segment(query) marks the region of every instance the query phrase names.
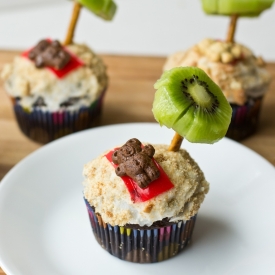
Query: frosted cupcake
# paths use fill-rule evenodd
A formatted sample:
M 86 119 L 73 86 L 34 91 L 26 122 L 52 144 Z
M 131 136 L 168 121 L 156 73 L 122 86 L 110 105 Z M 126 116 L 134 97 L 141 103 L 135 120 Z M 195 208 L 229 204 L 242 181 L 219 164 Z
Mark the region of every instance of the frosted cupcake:
M 221 40 L 206 39 L 186 51 L 175 54 L 168 58 L 165 69 L 168 69 L 174 66 L 197 66 L 201 68 L 220 86 L 231 106 L 233 110 L 231 121 L 227 134 L 227 136 L 236 140 L 240 140 L 249 136 L 255 132 L 258 122 L 259 115 L 263 98 L 270 82 L 270 76 L 264 67 L 265 65 L 263 61 L 260 57 L 256 57 L 248 48 L 236 42 L 235 37 L 237 26 L 237 22 L 243 17 L 257 17 L 264 11 L 272 6 L 274 0 L 254 0 L 250 1 L 244 0 L 219 0 L 215 1 L 201 0 L 202 7 L 205 13 L 213 16 L 225 16 L 230 18 L 229 24 L 225 41 Z
M 191 239 L 198 211 L 209 189 L 209 185 L 205 178 L 203 173 L 196 163 L 184 149 L 180 149 L 183 139 L 187 138 L 190 142 L 213 143 L 224 137 L 230 121 L 232 110 L 219 87 L 199 68 L 181 67 L 164 72 L 160 79 L 153 85 L 157 90 L 155 96 L 152 110 L 156 120 L 161 124 L 174 129 L 176 133 L 170 145 L 153 145 L 142 143 L 136 138 L 130 139 L 123 145 L 106 152 L 87 164 L 84 168 L 84 196 L 94 234 L 99 244 L 111 254 L 121 259 L 133 262 L 144 263 L 160 262 L 177 254 L 184 249 Z
M 73 39 L 78 19 L 82 8 L 85 7 L 97 16 L 108 21 L 112 20 L 116 12 L 116 4 L 111 0 L 75 0 L 73 3 L 73 10 L 64 42 L 62 43 L 48 39 L 41 40 L 35 47 L 25 52 L 20 56 L 16 57 L 12 63 L 5 66 L 1 75 L 5 82 L 5 88 L 13 103 L 15 114 L 20 128 L 25 135 L 37 142 L 46 143 L 68 134 L 72 133 L 98 125 L 102 108 L 103 99 L 108 83 L 108 79 L 105 66 L 101 59 L 90 49 L 84 45 L 74 43 Z
M 25 135 L 34 140 L 42 143 L 46 143 L 67 134 L 92 127 L 98 125 L 102 106 L 102 102 L 108 83 L 108 79 L 105 66 L 101 59 L 90 49 L 87 46 L 78 44 L 71 44 L 65 47 L 60 45 L 59 41 L 42 40 L 35 47 L 19 56 L 15 57 L 14 61 L 10 64 L 6 64 L 3 69 L 1 75 L 5 82 L 5 89 L 12 100 L 16 117 L 21 130 Z
M 261 57 L 256 57 L 250 49 L 238 43 L 232 42 L 228 42 L 210 39 L 205 39 L 187 50 L 176 53 L 170 56 L 167 60 L 164 66 L 164 70 L 168 70 L 174 67 L 185 66 L 196 66 L 202 69 L 219 85 L 230 104 L 233 110 L 231 122 L 227 134 L 227 136 L 237 140 L 241 140 L 255 132 L 257 125 L 262 102 L 264 96 L 268 89 L 269 84 L 271 80 L 271 76 L 265 68 L 265 63 Z
M 203 173 L 195 162 L 184 149 L 177 152 L 169 152 L 167 145 L 143 145 L 136 139 L 131 139 L 122 146 L 107 152 L 85 165 L 83 173 L 85 178 L 84 183 L 84 195 L 93 232 L 98 243 L 111 254 L 123 260 L 141 263 L 147 263 L 158 262 L 169 258 L 177 254 L 184 249 L 191 239 L 198 211 L 209 188 L 209 184 L 205 179 Z M 145 158 L 150 160 L 140 168 L 137 162 L 146 162 Z M 130 156 L 134 158 L 134 163 L 129 164 Z M 132 180 L 128 175 L 134 176 Z

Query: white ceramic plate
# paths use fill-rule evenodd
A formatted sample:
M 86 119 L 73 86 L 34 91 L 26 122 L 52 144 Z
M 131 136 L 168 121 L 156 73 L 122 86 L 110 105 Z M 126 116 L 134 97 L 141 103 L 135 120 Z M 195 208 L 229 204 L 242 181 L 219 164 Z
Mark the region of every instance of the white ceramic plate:
M 275 274 L 275 222 L 274 218 L 275 208 L 275 168 L 256 153 L 226 138 L 214 145 L 192 144 L 184 141 L 183 145 L 200 165 L 211 185 L 210 191 L 200 210 L 192 242 L 184 252 L 169 260 L 155 264 L 134 264 L 119 260 L 105 252 L 94 240 L 82 196 L 82 166 L 105 150 L 123 143 L 128 139 L 134 137 L 153 143 L 170 143 L 174 132 L 161 127 L 157 124 L 138 123 L 102 127 L 72 135 L 51 143 L 31 154 L 12 169 L 3 180 L 0 186 L 0 264 L 8 275 L 80 275 L 103 274 L 159 275 L 172 273 L 181 274 L 219 274 L 240 274 L 244 275 L 259 274 Z

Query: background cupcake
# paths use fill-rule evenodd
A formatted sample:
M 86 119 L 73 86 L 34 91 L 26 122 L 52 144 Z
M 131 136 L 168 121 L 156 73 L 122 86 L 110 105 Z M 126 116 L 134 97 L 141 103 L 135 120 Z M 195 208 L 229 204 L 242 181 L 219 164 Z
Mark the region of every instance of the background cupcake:
M 254 0 L 252 4 L 245 1 L 218 1 L 215 5 L 207 1 L 202 1 L 203 8 L 206 13 L 216 15 L 224 15 L 231 16 L 231 19 L 226 39 L 225 41 L 210 39 L 205 39 L 187 50 L 173 54 L 167 60 L 164 66 L 164 70 L 180 66 L 197 66 L 203 69 L 222 89 L 233 110 L 231 122 L 227 134 L 227 136 L 236 140 L 240 140 L 250 135 L 255 132 L 257 125 L 262 102 L 264 94 L 267 92 L 271 77 L 265 68 L 265 63 L 261 57 L 256 57 L 250 49 L 234 41 L 234 37 L 236 28 L 237 21 L 240 16 L 257 16 L 264 10 L 268 8 L 272 5 L 273 1 Z
M 86 45 L 72 44 L 65 48 L 76 57 L 80 62 L 79 66 L 71 71 L 63 77 L 59 78 L 47 68 L 37 68 L 33 62 L 24 56 L 19 56 L 14 59 L 13 63 L 6 65 L 2 72 L 2 76 L 5 81 L 5 88 L 8 94 L 12 99 L 17 120 L 22 132 L 32 139 L 39 142 L 45 143 L 70 133 L 89 128 L 98 124 L 101 110 L 104 93 L 107 87 L 108 80 L 105 66 L 100 58 L 91 50 Z
M 99 122 L 103 99 L 108 83 L 108 78 L 106 72 L 106 68 L 102 60 L 90 49 L 85 45 L 77 44 L 72 41 L 77 20 L 82 5 L 75 1 L 73 13 L 65 41 L 62 46 L 58 41 L 53 41 L 49 39 L 41 40 L 36 46 L 16 57 L 12 63 L 4 66 L 1 76 L 5 81 L 5 88 L 13 103 L 14 109 L 18 123 L 22 132 L 32 139 L 41 143 L 45 143 L 71 133 L 98 125 Z M 93 1 L 88 1 L 90 9 L 96 14 L 107 20 L 111 20 L 115 12 L 116 8 L 115 4 L 111 1 L 109 7 L 104 6 L 104 1 L 101 1 L 102 6 L 92 4 Z

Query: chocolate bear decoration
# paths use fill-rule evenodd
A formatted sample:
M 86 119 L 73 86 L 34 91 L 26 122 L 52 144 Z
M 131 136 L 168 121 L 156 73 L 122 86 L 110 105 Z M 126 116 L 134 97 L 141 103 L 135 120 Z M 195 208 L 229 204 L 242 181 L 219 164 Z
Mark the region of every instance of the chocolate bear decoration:
M 138 139 L 134 138 L 127 141 L 123 146 L 113 152 L 112 161 L 118 165 L 115 171 L 117 175 L 121 177 L 127 175 L 133 179 L 141 188 L 146 188 L 149 184 L 160 176 L 160 172 L 153 162 L 152 158 L 155 152 L 155 148 L 151 145 L 147 145 L 142 148 L 141 143 Z
M 52 67 L 59 70 L 64 68 L 70 60 L 71 57 L 69 53 L 65 51 L 59 41 L 55 40 L 51 42 L 52 41 L 46 40 L 42 40 L 29 52 L 28 56 L 30 59 L 34 61 L 36 67 L 38 68 L 42 68 L 46 66 Z

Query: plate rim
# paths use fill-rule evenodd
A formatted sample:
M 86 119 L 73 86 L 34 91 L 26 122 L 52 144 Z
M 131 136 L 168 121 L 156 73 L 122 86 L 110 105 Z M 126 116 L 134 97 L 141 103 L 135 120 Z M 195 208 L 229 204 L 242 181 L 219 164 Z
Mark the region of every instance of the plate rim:
M 45 151 L 50 147 L 54 146 L 58 146 L 58 144 L 64 142 L 64 140 L 75 138 L 80 135 L 84 135 L 88 132 L 96 131 L 100 131 L 102 129 L 107 129 L 125 127 L 129 127 L 129 125 L 148 126 L 154 126 L 159 125 L 158 123 L 148 122 L 135 122 L 131 123 L 126 123 L 107 125 L 97 127 L 78 132 L 64 137 L 47 144 L 37 149 L 22 159 L 8 171 L 9 172 L 5 175 L 0 183 L 0 199 L 1 199 L 4 188 L 8 188 L 9 179 L 17 169 L 27 161 L 31 160 L 35 156 L 41 154 Z M 224 139 L 228 142 L 232 143 L 235 146 L 240 147 L 244 149 L 255 157 L 261 160 L 265 165 L 274 170 L 273 172 L 275 173 L 275 168 L 271 163 L 258 153 L 246 146 L 238 142 L 225 137 Z M 10 269 L 5 263 L 2 256 L 4 254 L 0 254 L 0 265 L 4 272 L 9 275 L 13 274 Z

